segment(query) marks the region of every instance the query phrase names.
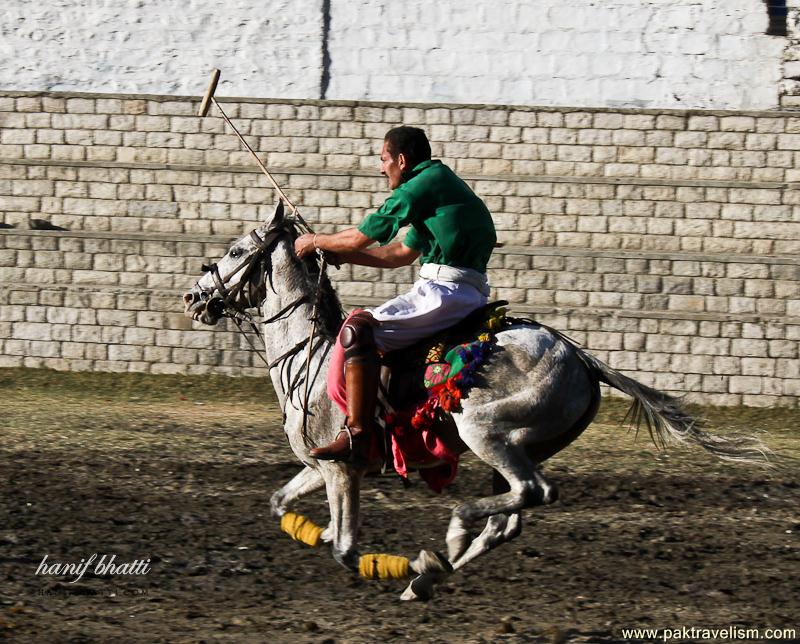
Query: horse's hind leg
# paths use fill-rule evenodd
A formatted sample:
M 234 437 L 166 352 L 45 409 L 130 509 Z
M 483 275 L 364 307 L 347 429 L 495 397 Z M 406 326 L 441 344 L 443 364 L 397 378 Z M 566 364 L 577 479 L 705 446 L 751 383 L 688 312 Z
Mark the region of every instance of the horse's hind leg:
M 482 533 L 470 543 L 466 551 L 459 547 L 464 552 L 459 556 L 452 557 L 451 560 L 454 570 L 463 566 L 484 553 L 496 547 L 513 539 L 521 533 L 522 523 L 520 510 L 509 514 L 498 514 L 489 517 Z M 493 492 L 497 494 L 510 491 L 510 487 L 507 482 L 497 471 L 493 469 Z
M 447 535 L 449 561 L 454 569 L 462 566 L 493 548 L 517 536 L 521 529 L 520 509 L 548 503 L 558 498 L 556 488 L 540 474 L 522 446 L 511 447 L 498 440 L 497 444 L 485 443 L 473 450 L 480 458 L 495 468 L 508 484 L 505 492 L 459 505 L 454 509 Z M 425 572 L 412 581 L 401 596 L 403 600 L 426 599 L 432 595 L 434 585 L 443 578 L 441 572 Z M 471 544 L 469 540 L 469 525 L 482 518 L 489 518 L 482 533 Z
M 466 551 L 452 563 L 453 570 L 457 570 L 476 558 L 497 547 L 511 540 L 521 533 L 521 512 L 515 512 L 509 515 L 501 514 L 490 516 L 482 533 L 472 541 Z
M 486 450 L 478 456 L 495 468 L 508 484 L 507 491 L 460 505 L 454 509 L 447 535 L 448 551 L 451 564 L 457 569 L 469 561 L 519 534 L 521 527 L 519 513 L 521 509 L 551 503 L 557 499 L 557 488 L 542 475 L 521 446 L 513 447 L 503 446 L 502 453 L 495 454 L 493 449 Z M 486 517 L 490 518 L 482 534 L 470 544 L 467 536 L 469 526 L 476 521 Z
M 493 466 L 508 484 L 505 492 L 459 505 L 454 509 L 447 535 L 449 562 L 453 569 L 459 568 L 495 547 L 517 536 L 521 530 L 520 509 L 553 502 L 557 496 L 556 488 L 541 475 L 522 447 L 511 447 L 499 443 L 495 446 L 483 445 L 481 450 L 472 449 L 483 460 Z M 432 595 L 434 585 L 443 578 L 441 572 L 426 572 L 413 579 L 400 598 L 404 600 L 428 599 Z M 482 518 L 489 518 L 482 534 L 470 543 L 469 538 L 469 525 Z

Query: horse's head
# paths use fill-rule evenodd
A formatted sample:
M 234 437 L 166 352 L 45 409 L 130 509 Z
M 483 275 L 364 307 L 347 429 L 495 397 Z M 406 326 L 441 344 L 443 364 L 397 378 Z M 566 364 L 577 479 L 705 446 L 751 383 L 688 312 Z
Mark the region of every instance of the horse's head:
M 208 325 L 215 325 L 226 313 L 237 312 L 242 313 L 247 309 L 257 307 L 264 298 L 264 278 L 269 269 L 270 253 L 281 236 L 289 231 L 284 218 L 284 210 L 282 200 L 276 208 L 273 218 L 233 243 L 224 257 L 214 264 L 202 267 L 203 275 L 190 290 L 183 295 L 186 316 Z

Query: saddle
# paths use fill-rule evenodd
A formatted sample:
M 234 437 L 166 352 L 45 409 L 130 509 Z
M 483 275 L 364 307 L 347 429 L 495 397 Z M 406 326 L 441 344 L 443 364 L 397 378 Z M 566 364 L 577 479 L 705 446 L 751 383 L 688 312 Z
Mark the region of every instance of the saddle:
M 420 468 L 420 474 L 433 489 L 439 491 L 455 477 L 458 454 L 466 449 L 458 436 L 456 427 L 446 412 L 459 411 L 461 400 L 481 377 L 477 372 L 490 353 L 493 345 L 493 332 L 501 329 L 510 322 L 502 308 L 507 302 L 497 301 L 477 309 L 456 324 L 410 347 L 378 355 L 382 366 L 377 411 L 384 427 L 385 457 L 392 453 L 394 469 L 404 478 L 411 468 Z M 333 361 L 337 368 L 329 369 L 327 387 L 330 398 L 344 413 L 348 414 L 343 370 L 337 366 L 344 363 L 344 349 L 337 339 Z
M 406 478 L 409 471 L 419 468 L 420 475 L 433 491 L 440 492 L 456 477 L 459 454 L 465 447 L 458 437 L 456 429 L 443 413 L 459 409 L 461 398 L 475 382 L 475 369 L 480 366 L 488 355 L 491 345 L 489 332 L 498 330 L 506 314 L 501 308 L 508 302 L 496 301 L 478 309 L 456 324 L 410 347 L 381 355 L 382 369 L 382 395 L 379 404 L 387 432 L 394 468 L 401 477 Z
M 395 409 L 404 409 L 426 398 L 431 387 L 444 383 L 448 376 L 455 375 L 455 370 L 441 375 L 435 373 L 436 367 L 445 365 L 444 358 L 454 347 L 475 341 L 479 335 L 487 330 L 486 325 L 488 320 L 501 315 L 500 309 L 508 305 L 506 300 L 497 300 L 477 309 L 456 324 L 407 348 L 381 354 L 383 392 L 385 397 Z

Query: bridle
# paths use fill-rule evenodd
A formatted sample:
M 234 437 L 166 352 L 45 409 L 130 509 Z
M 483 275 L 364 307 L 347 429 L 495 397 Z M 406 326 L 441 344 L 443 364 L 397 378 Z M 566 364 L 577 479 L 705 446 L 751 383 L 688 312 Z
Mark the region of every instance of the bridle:
M 198 281 L 195 285 L 207 307 L 216 317 L 231 319 L 245 338 L 267 367 L 271 369 L 287 357 L 299 351 L 307 344 L 308 340 L 303 341 L 278 358 L 270 362 L 266 358 L 255 346 L 242 328 L 242 322 L 248 323 L 256 335 L 260 336 L 256 320 L 248 309 L 256 307 L 254 288 L 263 283 L 269 274 L 266 259 L 281 236 L 287 232 L 283 227 L 274 227 L 267 230 L 263 240 L 254 229 L 250 234 L 250 238 L 255 242 L 256 248 L 227 274 L 223 278 L 216 263 L 201 266 L 203 273 L 210 273 L 214 283 L 215 291 L 209 291 L 201 287 Z M 260 321 L 264 324 L 269 324 L 290 315 L 296 308 L 309 299 L 307 294 L 303 294 L 269 318 Z M 242 271 L 241 279 L 232 287 L 228 288 L 227 283 Z
M 277 229 L 268 229 L 263 240 L 254 229 L 250 234 L 250 238 L 256 243 L 256 250 L 243 259 L 237 266 L 224 277 L 220 274 L 217 263 L 201 266 L 202 272 L 211 274 L 218 297 L 200 286 L 198 281 L 195 285 L 200 293 L 201 300 L 206 301 L 206 307 L 213 307 L 212 312 L 219 317 L 225 317 L 253 322 L 253 316 L 246 310 L 254 306 L 252 288 L 244 296 L 245 301 L 241 302 L 245 285 L 252 284 L 253 273 L 256 267 L 260 265 L 262 276 L 265 271 L 263 259 L 277 241 L 282 231 Z M 237 284 L 231 288 L 227 288 L 227 282 L 241 271 L 243 273 Z

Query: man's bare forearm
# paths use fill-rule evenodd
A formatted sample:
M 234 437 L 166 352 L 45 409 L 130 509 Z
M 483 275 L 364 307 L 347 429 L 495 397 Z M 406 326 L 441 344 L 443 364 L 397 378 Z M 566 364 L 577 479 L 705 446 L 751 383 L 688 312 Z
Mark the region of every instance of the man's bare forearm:
M 339 254 L 350 252 L 356 252 L 374 243 L 374 241 L 364 235 L 356 228 L 351 228 L 337 233 L 327 234 L 320 233 L 315 235 L 312 239 L 313 244 L 316 248 L 333 252 Z
M 407 265 L 413 262 L 417 255 L 410 252 L 399 242 L 387 246 L 355 251 L 341 253 L 337 253 L 337 257 L 343 262 L 360 265 L 381 268 L 395 268 Z
M 394 268 L 411 264 L 419 256 L 419 252 L 409 248 L 400 242 L 396 242 L 382 247 L 368 248 L 374 241 L 355 228 L 351 228 L 337 233 L 329 234 L 304 234 L 295 241 L 295 250 L 299 257 L 303 257 L 313 252 L 317 249 L 334 253 L 337 261 L 367 266 L 382 268 Z
M 351 228 L 346 230 L 331 234 L 317 233 L 319 234 L 307 233 L 297 238 L 294 245 L 297 256 L 302 258 L 319 250 L 327 251 L 337 254 L 361 250 L 375 242 L 355 228 Z

